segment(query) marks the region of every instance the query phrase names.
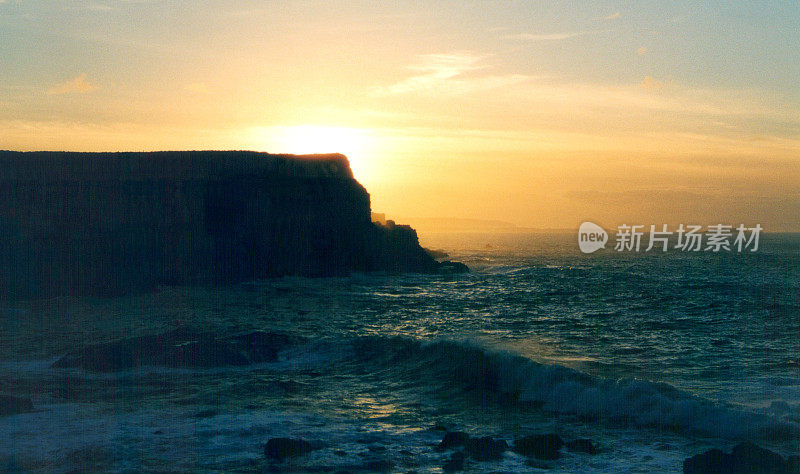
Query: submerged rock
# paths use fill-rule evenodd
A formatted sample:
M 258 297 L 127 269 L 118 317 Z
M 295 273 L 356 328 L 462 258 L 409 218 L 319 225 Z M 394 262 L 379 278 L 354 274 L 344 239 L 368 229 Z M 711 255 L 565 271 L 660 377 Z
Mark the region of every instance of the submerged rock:
M 267 458 L 276 459 L 281 461 L 287 458 L 292 458 L 302 456 L 311 452 L 315 449 L 310 442 L 301 439 L 283 438 L 272 438 L 265 444 L 264 453 Z
M 469 267 L 465 264 L 460 262 L 452 261 L 440 261 L 439 272 L 449 274 L 462 273 L 469 273 L 470 271 Z
M 787 465 L 782 456 L 767 449 L 758 446 L 750 442 L 743 442 L 733 447 L 732 454 L 735 466 L 747 466 L 747 472 L 785 472 Z
M 560 450 L 564 443 L 561 437 L 556 434 L 546 434 L 544 435 L 532 435 L 521 438 L 514 441 L 513 451 L 519 454 L 528 456 L 532 456 L 538 459 L 547 460 L 553 460 L 559 458 L 560 454 Z
M 0 394 L 0 416 L 4 416 L 22 413 L 25 413 L 33 411 L 33 404 L 31 400 L 27 398 L 18 397 Z
M 466 441 L 465 446 L 465 452 L 470 458 L 481 462 L 495 460 L 499 460 L 508 447 L 506 440 L 496 440 L 490 437 L 483 437 L 481 438 L 471 438 Z
M 750 473 L 798 473 L 797 467 L 791 467 L 791 460 L 788 462 L 778 454 L 749 442 L 744 442 L 735 446 L 730 455 L 718 449 L 711 449 L 705 452 L 686 459 L 683 463 L 683 473 L 688 474 L 718 474 L 727 473 L 741 474 Z
M 800 455 L 793 455 L 788 457 L 787 462 L 787 472 L 790 474 L 800 474 Z
M 565 444 L 567 449 L 573 452 L 580 452 L 590 454 L 592 455 L 597 454 L 598 451 L 590 439 L 576 439 Z
M 441 442 L 438 444 L 437 449 L 441 451 L 458 447 L 463 446 L 470 438 L 468 434 L 464 432 L 447 432 L 444 436 Z
M 279 333 L 255 332 L 223 339 L 209 333 L 204 333 L 186 329 L 177 329 L 160 335 L 143 336 L 94 345 L 71 351 L 55 362 L 52 366 L 61 368 L 76 367 L 95 372 L 108 372 L 143 366 L 190 367 L 207 367 L 240 366 L 263 362 L 272 362 L 277 360 L 278 351 L 290 344 L 302 339 Z
M 711 449 L 705 452 L 686 459 L 683 463 L 683 472 L 686 474 L 700 474 L 723 473 L 729 473 L 733 472 L 733 460 L 732 456 L 718 449 Z

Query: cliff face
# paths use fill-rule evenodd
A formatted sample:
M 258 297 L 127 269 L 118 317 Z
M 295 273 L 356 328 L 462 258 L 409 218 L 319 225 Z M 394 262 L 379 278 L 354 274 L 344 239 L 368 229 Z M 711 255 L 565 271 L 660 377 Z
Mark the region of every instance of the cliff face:
M 354 178 L 344 155 L 273 155 L 251 152 L 66 153 L 62 152 L 0 152 L 0 297 L 43 297 L 57 295 L 106 295 L 145 290 L 160 284 L 232 282 L 282 275 L 322 276 L 352 271 L 435 272 L 441 266 L 420 248 L 415 230 L 404 226 L 379 226 L 371 223 L 369 194 Z

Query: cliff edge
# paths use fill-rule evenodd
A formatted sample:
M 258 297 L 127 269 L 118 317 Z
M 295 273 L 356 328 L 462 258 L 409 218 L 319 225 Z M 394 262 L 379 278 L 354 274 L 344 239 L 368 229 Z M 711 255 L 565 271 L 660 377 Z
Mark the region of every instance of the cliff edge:
M 126 153 L 20 152 L 0 151 L 0 298 L 34 298 L 64 295 L 109 295 L 146 290 L 162 284 L 227 283 L 284 275 L 321 276 L 344 274 L 353 271 L 376 271 L 432 273 L 453 268 L 430 257 L 419 245 L 416 232 L 408 226 L 383 226 L 371 223 L 369 194 L 354 178 L 346 157 L 340 154 L 295 156 L 238 151 L 207 151 Z

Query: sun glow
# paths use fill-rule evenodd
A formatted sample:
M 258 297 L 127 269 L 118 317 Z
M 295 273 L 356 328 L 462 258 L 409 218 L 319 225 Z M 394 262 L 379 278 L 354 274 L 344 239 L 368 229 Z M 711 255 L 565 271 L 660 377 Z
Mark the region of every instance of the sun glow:
M 323 153 L 341 153 L 348 157 L 354 174 L 357 179 L 363 179 L 371 173 L 368 164 L 369 154 L 373 152 L 371 145 L 372 140 L 367 130 L 354 128 L 308 125 L 286 127 L 260 127 L 255 132 L 263 144 L 262 148 L 266 151 L 273 153 L 308 154 Z

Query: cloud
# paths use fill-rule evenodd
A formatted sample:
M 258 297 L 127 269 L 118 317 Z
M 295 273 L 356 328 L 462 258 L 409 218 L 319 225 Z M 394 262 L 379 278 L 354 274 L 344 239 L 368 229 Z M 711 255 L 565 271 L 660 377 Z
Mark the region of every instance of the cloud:
M 523 33 L 511 35 L 507 35 L 503 38 L 524 41 L 554 41 L 567 39 L 594 33 L 589 31 L 579 31 L 577 32 L 569 32 L 555 33 L 541 34 Z
M 53 95 L 60 95 L 72 93 L 87 93 L 97 88 L 86 80 L 86 74 L 84 73 L 71 80 L 57 85 L 48 90 L 46 94 Z
M 605 20 L 614 20 L 620 18 L 621 15 L 619 11 L 604 17 Z
M 652 76 L 646 76 L 640 84 L 642 88 L 653 91 L 658 91 L 662 90 L 664 86 L 664 82 L 659 80 L 654 79 Z
M 648 50 L 647 49 L 645 46 L 642 46 L 636 50 L 638 56 L 639 54 L 640 56 L 646 54 Z
M 380 95 L 402 94 L 416 92 L 432 92 L 443 95 L 454 95 L 510 85 L 527 80 L 530 76 L 517 74 L 501 75 L 468 76 L 468 74 L 489 67 L 480 63 L 486 58 L 470 53 L 431 54 L 419 56 L 417 63 L 408 68 L 419 73 L 389 86 L 376 89 L 375 94 Z

